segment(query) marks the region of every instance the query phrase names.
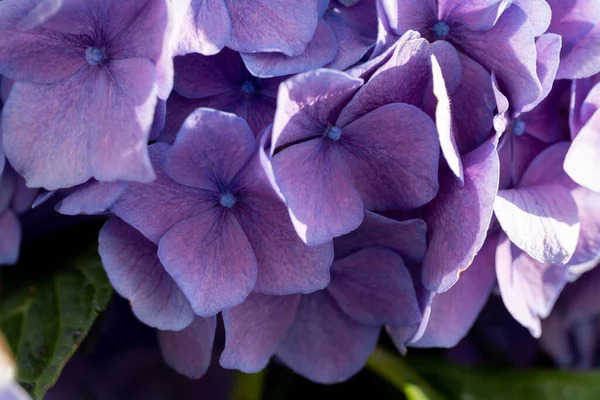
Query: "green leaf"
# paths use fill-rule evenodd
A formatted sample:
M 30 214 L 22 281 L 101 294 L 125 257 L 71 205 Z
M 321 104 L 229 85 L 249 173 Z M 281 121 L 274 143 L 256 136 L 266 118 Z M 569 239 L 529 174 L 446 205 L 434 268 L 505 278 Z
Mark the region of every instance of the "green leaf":
M 236 373 L 234 386 L 230 396 L 230 400 L 261 400 L 263 397 L 263 392 L 264 390 L 266 373 L 263 371 L 253 374 L 247 374 L 238 371 Z
M 422 376 L 452 400 L 517 400 L 521 399 L 532 400 L 600 400 L 600 372 L 575 372 L 552 369 L 542 370 L 468 368 L 437 359 L 425 358 L 409 359 L 411 365 Z
M 22 275 L 17 282 L 3 280 L 3 291 L 0 296 L 0 328 L 4 333 L 17 361 L 19 382 L 28 390 L 34 399 L 41 399 L 49 388 L 55 383 L 66 362 L 73 354 L 88 332 L 97 316 L 106 306 L 112 293 L 112 289 L 105 274 L 96 249 L 85 252 L 63 268 L 55 269 L 53 265 L 47 265 L 49 273 L 32 281 L 28 280 L 24 281 Z M 7 268 L 27 268 L 26 264 Z
M 414 371 L 406 364 L 403 358 L 381 348 L 377 348 L 370 357 L 367 363 L 367 368 L 387 381 L 399 390 L 402 391 L 408 400 L 445 400 L 447 399 L 430 386 Z

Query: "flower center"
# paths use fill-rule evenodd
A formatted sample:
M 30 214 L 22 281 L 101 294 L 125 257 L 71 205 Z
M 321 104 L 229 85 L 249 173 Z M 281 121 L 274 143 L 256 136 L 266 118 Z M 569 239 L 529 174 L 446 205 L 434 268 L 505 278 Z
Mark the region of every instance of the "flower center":
M 254 83 L 250 80 L 246 80 L 243 84 L 241 88 L 242 91 L 246 94 L 251 94 L 255 92 L 256 91 L 256 87 Z
M 450 32 L 450 28 L 448 24 L 442 21 L 440 21 L 434 25 L 432 29 L 436 39 L 444 39 L 448 36 Z
M 231 208 L 236 204 L 237 200 L 235 196 L 231 193 L 230 192 L 226 192 L 221 195 L 220 203 L 223 207 L 230 208 Z
M 332 126 L 328 128 L 326 135 L 328 138 L 334 141 L 338 141 L 341 138 L 342 134 L 342 130 L 336 126 Z
M 104 55 L 101 49 L 96 47 L 91 46 L 86 49 L 85 53 L 86 61 L 91 65 L 95 66 L 101 63 L 104 58 Z
M 526 124 L 525 122 L 520 120 L 516 120 L 513 124 L 512 128 L 512 132 L 517 136 L 521 136 L 525 132 Z

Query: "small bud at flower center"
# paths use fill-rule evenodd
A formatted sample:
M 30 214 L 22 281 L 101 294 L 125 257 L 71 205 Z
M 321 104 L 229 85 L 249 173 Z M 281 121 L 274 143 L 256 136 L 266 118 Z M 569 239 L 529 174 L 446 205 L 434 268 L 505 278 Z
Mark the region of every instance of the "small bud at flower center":
M 328 138 L 334 141 L 338 141 L 341 137 L 342 136 L 342 132 L 341 129 L 335 126 L 331 126 L 328 130 L 326 135 L 327 135 Z
M 450 32 L 450 28 L 448 24 L 442 21 L 440 21 L 434 25 L 432 29 L 436 39 L 442 39 L 446 38 L 449 34 Z
M 85 54 L 86 60 L 89 64 L 94 66 L 100 64 L 104 58 L 104 54 L 100 48 L 94 47 L 91 46 L 86 49 Z
M 512 130 L 515 135 L 517 136 L 521 136 L 525 132 L 526 124 L 525 122 L 518 120 L 516 120 L 513 124 Z
M 255 92 L 256 88 L 254 84 L 251 80 L 248 80 L 244 82 L 241 89 L 246 94 L 251 94 Z
M 223 207 L 230 208 L 231 208 L 236 204 L 237 200 L 235 196 L 231 193 L 230 192 L 226 192 L 221 195 L 220 203 Z

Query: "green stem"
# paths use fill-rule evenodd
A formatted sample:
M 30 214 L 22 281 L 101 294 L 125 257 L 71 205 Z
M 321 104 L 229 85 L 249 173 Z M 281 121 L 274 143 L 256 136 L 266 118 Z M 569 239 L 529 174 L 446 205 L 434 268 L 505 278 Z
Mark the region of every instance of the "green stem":
M 264 371 L 254 374 L 247 374 L 240 372 L 236 372 L 235 382 L 230 396 L 230 400 L 261 400 L 263 393 L 266 375 Z

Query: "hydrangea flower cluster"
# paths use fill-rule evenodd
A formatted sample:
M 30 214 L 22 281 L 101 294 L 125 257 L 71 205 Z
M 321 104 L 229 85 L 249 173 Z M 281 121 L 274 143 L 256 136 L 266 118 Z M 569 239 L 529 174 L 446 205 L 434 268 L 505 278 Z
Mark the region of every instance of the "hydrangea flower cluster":
M 55 210 L 65 215 L 105 214 L 110 217 L 99 234 L 99 252 L 111 283 L 141 321 L 157 329 L 164 358 L 178 372 L 197 379 L 208 369 L 219 314 L 225 329 L 226 341 L 220 365 L 246 372 L 260 372 L 273 357 L 314 382 L 333 383 L 348 379 L 362 368 L 384 329 L 401 353 L 409 347 L 452 347 L 467 334 L 495 287 L 513 318 L 546 342 L 560 364 L 572 364 L 564 346 L 568 330 L 578 329 L 577 305 L 588 288 L 570 289 L 558 313 L 544 324 L 565 285 L 600 262 L 600 10 L 600 2 L 585 0 L 252 0 L 0 0 L 0 72 L 3 76 L 2 145 L 7 160 L 0 188 L 0 262 L 8 264 L 17 260 L 19 223 L 16 215 L 28 209 L 39 190 L 46 190 L 38 200 L 68 188 Z

